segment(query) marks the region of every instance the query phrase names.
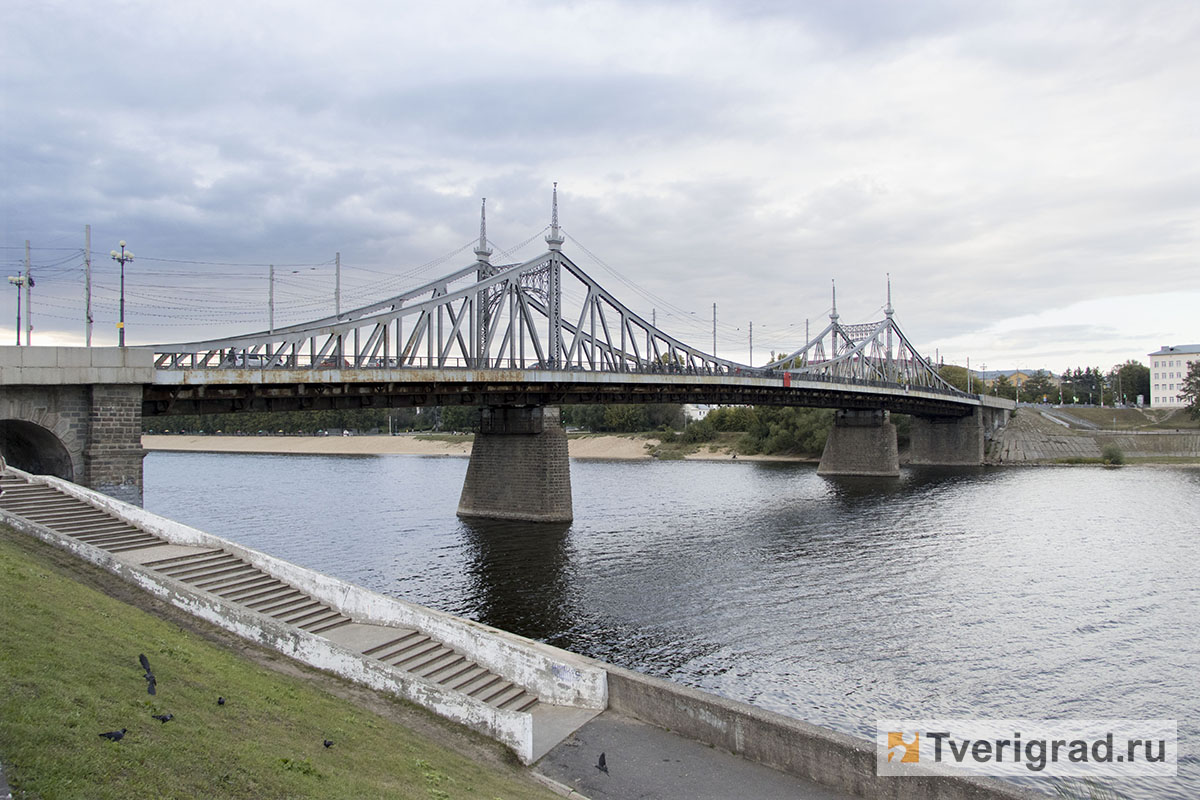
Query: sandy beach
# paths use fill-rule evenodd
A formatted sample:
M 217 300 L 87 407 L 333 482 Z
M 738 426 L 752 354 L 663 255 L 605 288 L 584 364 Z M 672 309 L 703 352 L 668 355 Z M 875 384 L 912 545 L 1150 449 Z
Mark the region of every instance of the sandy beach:
M 143 435 L 142 446 L 150 451 L 179 451 L 288 454 L 369 455 L 393 454 L 435 456 L 470 456 L 472 441 L 465 437 L 454 440 L 426 438 L 418 435 L 386 436 L 239 436 Z M 659 443 L 656 439 L 615 435 L 572 438 L 568 444 L 571 458 L 638 460 L 650 459 L 650 450 Z
M 241 436 L 143 435 L 142 446 L 150 451 L 175 451 L 285 454 L 374 455 L 470 456 L 472 441 L 465 437 L 453 440 L 426 438 L 419 435 L 329 436 Z M 568 445 L 570 458 L 581 459 L 649 460 L 660 440 L 636 435 L 589 435 L 570 438 Z M 734 456 L 725 448 L 719 447 L 711 451 L 708 445 L 702 445 L 699 452 L 684 456 L 688 460 L 731 460 Z M 790 461 L 803 460 L 785 456 L 739 456 L 737 460 L 756 461 Z

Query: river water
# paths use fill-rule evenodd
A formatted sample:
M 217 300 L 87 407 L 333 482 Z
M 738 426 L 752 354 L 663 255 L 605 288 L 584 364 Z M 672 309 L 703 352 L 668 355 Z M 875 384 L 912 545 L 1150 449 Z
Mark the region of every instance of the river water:
M 454 516 L 467 459 L 411 456 L 284 456 L 154 452 L 145 459 L 146 509 L 352 582 L 595 657 L 871 739 L 877 718 L 1163 718 L 1179 720 L 1180 777 L 1115 783 L 1132 798 L 1200 798 L 1200 679 L 1200 470 L 1161 468 L 1029 468 L 906 471 L 899 479 L 827 479 L 810 465 L 748 462 L 571 462 L 576 521 L 568 526 L 466 521 Z

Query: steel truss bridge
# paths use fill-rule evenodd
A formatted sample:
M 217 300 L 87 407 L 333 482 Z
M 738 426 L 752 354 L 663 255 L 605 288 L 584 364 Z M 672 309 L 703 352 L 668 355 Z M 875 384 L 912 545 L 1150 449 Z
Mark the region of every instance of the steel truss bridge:
M 828 326 L 793 353 L 758 367 L 721 358 L 679 340 L 629 308 L 563 253 L 555 190 L 547 251 L 519 264 L 492 265 L 483 213 L 475 262 L 394 297 L 319 320 L 246 335 L 188 343 L 154 346 L 155 382 L 145 392 L 143 414 L 444 405 L 533 405 L 658 402 L 788 405 L 878 409 L 945 417 L 965 416 L 990 399 L 960 392 L 941 378 L 933 364 L 915 349 L 894 320 L 890 297 L 882 320 L 859 324 L 842 324 L 834 303 Z

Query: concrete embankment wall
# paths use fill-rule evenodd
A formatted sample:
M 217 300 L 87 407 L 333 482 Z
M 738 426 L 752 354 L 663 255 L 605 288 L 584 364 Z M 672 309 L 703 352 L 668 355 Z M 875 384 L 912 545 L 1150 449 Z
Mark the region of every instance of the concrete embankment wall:
M 9 468 L 14 473 L 52 487 L 173 544 L 220 549 L 285 582 L 358 622 L 390 628 L 418 630 L 469 657 L 474 663 L 517 684 L 547 704 L 599 711 L 607 706 L 606 672 L 581 656 L 446 613 L 389 597 L 225 540 L 66 481 L 46 476 L 34 476 Z M 88 543 L 5 513 L 0 518 L 14 527 L 63 548 L 195 616 L 310 665 L 382 691 L 401 696 L 454 721 L 483 732 L 512 748 L 525 764 L 536 758 L 534 721 L 529 713 L 496 707 L 368 658 L 333 641 L 237 605 Z
M 996 438 L 988 452 L 989 460 L 995 463 L 1013 464 L 1051 462 L 1059 459 L 1082 458 L 1100 458 L 1105 447 L 1115 444 L 1127 458 L 1200 458 L 1200 431 L 1146 431 L 1142 432 L 1094 431 L 1072 429 L 1045 417 L 1034 407 L 1022 407 Z
M 877 776 L 875 743 L 833 731 L 752 706 L 606 664 L 608 674 L 609 708 L 793 775 L 808 778 L 828 788 L 871 800 L 1033 800 L 1047 795 L 989 779 L 924 775 L 917 773 L 903 777 Z

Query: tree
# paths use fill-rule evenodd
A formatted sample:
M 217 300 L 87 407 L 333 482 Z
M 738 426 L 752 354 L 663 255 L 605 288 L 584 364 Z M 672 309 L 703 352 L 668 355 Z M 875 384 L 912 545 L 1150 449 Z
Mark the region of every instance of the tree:
M 996 377 L 991 386 L 991 394 L 995 396 L 1011 400 L 1016 398 L 1016 388 L 1006 375 L 1001 374 Z
M 1200 361 L 1194 361 L 1189 364 L 1189 368 L 1182 384 L 1183 388 L 1178 397 L 1187 404 L 1186 409 L 1189 415 L 1194 419 L 1200 419 Z
M 1140 394 L 1148 403 L 1150 396 L 1150 369 L 1136 360 L 1129 360 L 1123 364 L 1114 366 L 1109 375 L 1109 383 L 1114 391 L 1114 395 L 1119 403 L 1134 403 Z
M 1039 369 L 1027 379 L 1022 388 L 1028 402 L 1044 402 L 1052 396 L 1057 397 L 1058 391 L 1051 375 L 1043 369 Z
M 949 364 L 943 364 L 938 370 L 939 376 L 948 383 L 963 392 L 968 391 L 968 385 L 967 372 L 966 368 L 960 366 Z M 980 388 L 976 379 L 972 378 L 971 383 L 971 387 L 972 391 L 978 391 Z

